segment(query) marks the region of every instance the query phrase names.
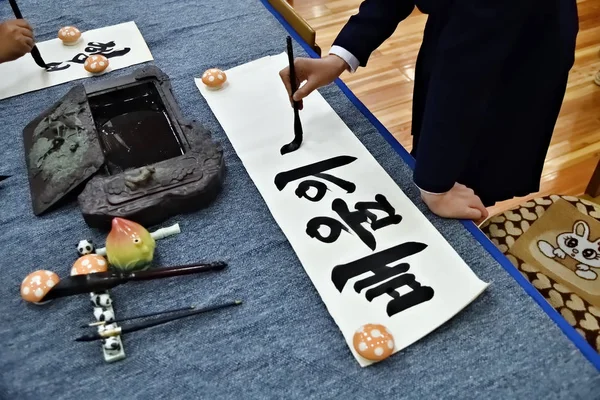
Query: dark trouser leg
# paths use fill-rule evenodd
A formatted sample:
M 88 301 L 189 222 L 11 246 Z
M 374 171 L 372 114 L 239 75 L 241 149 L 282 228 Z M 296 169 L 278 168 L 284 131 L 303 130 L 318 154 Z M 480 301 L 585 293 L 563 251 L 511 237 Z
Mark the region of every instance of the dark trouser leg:
M 426 101 L 428 88 L 433 61 L 438 40 L 438 35 L 441 29 L 442 24 L 439 16 L 429 16 L 425 28 L 422 44 L 417 57 L 415 69 L 415 77 L 413 94 L 412 115 L 411 133 L 413 137 L 413 144 L 411 152 L 412 157 L 416 157 L 420 133 L 422 125 L 422 118 Z

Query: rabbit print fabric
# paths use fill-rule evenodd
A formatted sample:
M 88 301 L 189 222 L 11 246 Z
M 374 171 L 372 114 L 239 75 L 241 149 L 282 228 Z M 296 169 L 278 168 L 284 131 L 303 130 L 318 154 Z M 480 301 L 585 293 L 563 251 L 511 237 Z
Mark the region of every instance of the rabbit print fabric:
M 547 241 L 541 240 L 537 243 L 540 251 L 550 258 L 555 258 L 564 259 L 569 256 L 578 262 L 576 273 L 579 277 L 589 280 L 594 280 L 598 278 L 597 273 L 590 268 L 600 268 L 600 239 L 595 241 L 589 241 L 590 228 L 586 221 L 576 221 L 572 232 L 563 233 L 558 236 L 556 240 L 557 244 L 556 248 Z
M 532 200 L 496 216 L 485 222 L 481 229 L 511 262 L 562 316 L 585 338 L 588 343 L 600 353 L 600 207 L 588 201 L 574 197 L 553 195 Z

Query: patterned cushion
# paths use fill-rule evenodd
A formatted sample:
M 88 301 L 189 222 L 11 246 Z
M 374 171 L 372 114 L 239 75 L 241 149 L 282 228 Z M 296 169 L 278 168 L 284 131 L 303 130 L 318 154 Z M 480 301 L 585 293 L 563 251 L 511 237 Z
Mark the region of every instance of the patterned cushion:
M 594 348 L 600 353 L 600 307 L 595 306 L 579 295 L 567 285 L 554 279 L 534 265 L 527 263 L 510 252 L 511 248 L 520 237 L 555 203 L 561 199 L 576 207 L 579 212 L 600 221 L 600 207 L 586 200 L 575 197 L 553 195 L 535 199 L 490 218 L 481 226 L 482 230 L 522 274 L 545 298 L 587 341 Z

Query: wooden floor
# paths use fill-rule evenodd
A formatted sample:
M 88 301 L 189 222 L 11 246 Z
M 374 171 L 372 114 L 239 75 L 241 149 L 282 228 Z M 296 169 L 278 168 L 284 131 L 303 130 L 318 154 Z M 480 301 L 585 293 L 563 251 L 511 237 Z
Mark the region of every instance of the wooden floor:
M 580 24 L 575 65 L 571 73 L 567 93 L 545 164 L 540 193 L 531 195 L 550 194 L 579 195 L 583 193 L 600 156 L 600 87 L 594 84 L 594 76 L 600 69 L 600 0 L 578 0 Z M 400 24 L 395 34 L 382 45 L 372 56 L 366 68 L 362 68 L 354 74 L 345 73 L 341 78 L 357 96 L 390 131 L 408 151 L 412 147 L 410 134 L 414 65 L 422 37 L 426 16 L 416 10 L 409 18 Z M 357 12 L 361 0 L 298 0 L 289 2 L 317 33 L 317 42 L 325 55 L 338 33 L 349 17 Z M 490 210 L 492 214 L 525 201 L 521 198 L 501 203 Z

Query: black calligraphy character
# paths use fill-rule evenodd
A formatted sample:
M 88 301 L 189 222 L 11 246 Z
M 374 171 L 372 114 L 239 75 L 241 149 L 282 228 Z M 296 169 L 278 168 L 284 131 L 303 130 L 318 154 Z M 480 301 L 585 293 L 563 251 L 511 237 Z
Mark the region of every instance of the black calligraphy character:
M 306 232 L 311 238 L 316 238 L 322 242 L 327 243 L 332 243 L 336 241 L 339 237 L 342 230 L 348 232 L 348 230 L 343 224 L 336 220 L 332 218 L 328 217 L 315 217 L 309 221 L 307 225 Z M 329 227 L 330 231 L 328 235 L 324 236 L 319 232 L 319 228 L 324 225 Z
M 399 224 L 402 220 L 402 216 L 395 214 L 395 210 L 384 195 L 378 194 L 375 197 L 375 202 L 358 202 L 355 206 L 357 212 L 362 212 L 370 221 L 371 229 L 376 230 L 394 224 Z M 379 220 L 376 215 L 369 210 L 377 210 L 386 212 L 389 215 Z
M 277 174 L 274 181 L 275 185 L 281 192 L 288 183 L 310 176 L 314 176 L 328 181 L 338 186 L 343 189 L 348 193 L 353 193 L 357 186 L 353 183 L 324 172 L 326 171 L 346 165 L 355 161 L 357 157 L 345 156 L 338 156 L 332 158 L 287 171 Z M 323 183 L 315 180 L 305 180 L 299 184 L 295 192 L 298 197 L 304 197 L 310 201 L 317 202 L 321 200 L 325 195 L 328 187 Z M 318 192 L 313 196 L 309 196 L 308 191 L 313 188 Z
M 332 208 L 341 218 L 358 236 L 371 250 L 375 250 L 376 246 L 376 241 L 373 234 L 368 231 L 362 224 L 369 222 L 373 230 L 377 230 L 389 225 L 398 224 L 402 221 L 402 216 L 395 213 L 395 210 L 383 195 L 377 194 L 375 197 L 376 202 L 358 202 L 355 206 L 356 211 L 350 211 L 344 200 L 337 198 L 332 203 Z M 326 243 L 332 243 L 340 236 L 341 230 L 336 223 L 342 226 L 337 220 L 329 217 L 315 217 L 308 222 L 306 231 L 309 236 L 316 238 Z M 329 226 L 332 232 L 327 238 L 329 241 L 323 240 L 321 235 L 317 234 L 318 230 L 321 225 L 325 225 Z M 380 219 L 370 210 L 378 210 L 386 212 L 389 215 Z
M 49 63 L 46 63 L 46 71 L 48 72 L 52 72 L 64 70 L 69 68 L 71 66 L 67 63 L 59 62 L 53 62 Z
M 78 53 L 70 60 L 62 62 L 58 62 L 46 63 L 47 67 L 46 72 L 52 72 L 64 70 L 70 68 L 70 63 L 80 64 L 84 64 L 88 56 L 84 53 Z
M 311 201 L 316 202 L 320 201 L 325 195 L 327 190 L 327 186 L 323 183 L 319 181 L 313 180 L 307 180 L 301 182 L 295 192 L 298 197 L 303 197 Z M 307 194 L 310 188 L 316 188 L 317 192 L 314 197 Z
M 88 55 L 84 53 L 79 53 L 76 55 L 69 61 L 68 62 L 79 64 L 84 64 L 86 60 L 88 57 Z
M 353 289 L 358 293 L 370 286 L 379 285 L 367 290 L 365 296 L 369 303 L 375 298 L 387 293 L 392 299 L 387 306 L 386 312 L 390 317 L 405 310 L 432 299 L 435 291 L 430 287 L 421 285 L 413 274 L 405 274 L 409 269 L 409 264 L 402 263 L 393 267 L 387 266 L 422 251 L 428 246 L 426 244 L 415 242 L 407 242 L 349 263 L 335 266 L 332 271 L 331 279 L 337 290 L 341 293 L 348 281 L 365 273 L 372 271 L 373 275 L 356 282 Z M 412 290 L 401 296 L 396 290 L 401 288 L 408 288 Z
M 106 58 L 119 57 L 129 53 L 131 49 L 129 48 L 125 48 L 121 50 L 112 50 L 115 46 L 115 41 L 111 41 L 107 43 L 97 42 L 89 42 L 87 48 L 86 46 L 85 51 L 91 55 L 96 55 L 100 54 L 105 56 Z
M 69 60 L 62 62 L 47 63 L 48 67 L 49 65 L 51 67 L 46 70 L 50 72 L 58 71 L 66 69 L 70 67 L 69 63 L 82 64 L 84 64 L 88 56 L 84 53 L 78 53 L 70 60 Z
M 70 60 L 62 62 L 57 62 L 47 63 L 47 71 L 52 72 L 64 70 L 70 67 L 69 63 L 80 64 L 84 64 L 89 55 L 104 55 L 107 58 L 119 57 L 128 54 L 131 50 L 130 48 L 126 48 L 119 50 L 114 50 L 115 44 L 114 40 L 106 43 L 98 42 L 89 42 L 87 47 L 85 49 L 85 53 L 78 53 Z

